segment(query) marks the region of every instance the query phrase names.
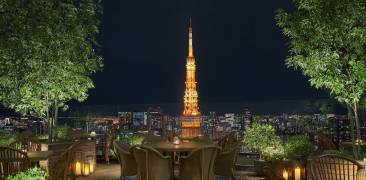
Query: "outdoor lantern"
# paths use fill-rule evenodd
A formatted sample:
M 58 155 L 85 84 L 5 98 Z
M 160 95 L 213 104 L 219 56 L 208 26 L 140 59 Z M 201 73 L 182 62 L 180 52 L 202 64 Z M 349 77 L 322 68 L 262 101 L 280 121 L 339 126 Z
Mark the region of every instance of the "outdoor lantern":
M 92 160 L 89 160 L 90 169 L 90 173 L 94 173 L 95 169 L 95 162 L 92 158 Z
M 283 172 L 283 178 L 286 180 L 288 180 L 289 175 L 286 169 L 284 169 Z
M 75 165 L 75 170 L 74 174 L 77 176 L 80 176 L 81 174 L 82 165 L 80 161 L 77 161 Z
M 88 162 L 84 163 L 83 168 L 83 176 L 89 176 L 90 174 L 90 164 L 91 163 Z
M 173 144 L 177 145 L 181 143 L 179 142 L 181 142 L 179 137 L 177 136 L 176 135 L 173 139 Z
M 301 171 L 300 167 L 297 166 L 294 171 L 295 176 L 295 180 L 300 180 L 301 178 Z

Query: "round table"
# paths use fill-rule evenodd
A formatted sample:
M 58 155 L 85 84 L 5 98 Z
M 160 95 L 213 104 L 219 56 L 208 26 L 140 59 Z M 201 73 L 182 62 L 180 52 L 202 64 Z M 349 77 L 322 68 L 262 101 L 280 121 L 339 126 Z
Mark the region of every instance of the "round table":
M 207 146 L 211 146 L 215 144 L 208 142 L 198 142 L 194 141 L 184 142 L 184 141 L 179 144 L 176 145 L 170 142 L 162 140 L 155 140 L 157 141 L 153 141 L 147 142 L 144 144 L 152 147 L 160 151 L 165 152 L 187 152 L 192 151 L 199 148 Z

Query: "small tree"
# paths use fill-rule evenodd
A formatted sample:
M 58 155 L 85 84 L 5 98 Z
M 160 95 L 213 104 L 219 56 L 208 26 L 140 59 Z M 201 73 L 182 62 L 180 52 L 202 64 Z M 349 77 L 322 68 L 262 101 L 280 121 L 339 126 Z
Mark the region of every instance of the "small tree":
M 28 0 L 22 1 L 4 0 L 0 2 L 0 101 L 7 107 L 14 109 L 22 114 L 30 114 L 44 117 L 48 120 L 50 137 L 52 137 L 52 130 L 57 122 L 58 112 L 59 108 L 67 108 L 65 103 L 72 99 L 82 101 L 86 99 L 88 90 L 93 87 L 93 83 L 89 76 L 101 68 L 101 57 L 97 55 L 94 49 L 97 47 L 96 36 L 98 29 L 99 2 L 95 2 L 91 0 L 83 0 L 79 1 L 67 0 L 54 1 L 46 0 Z
M 282 28 L 283 32 L 289 39 L 289 48 L 290 54 L 286 61 L 287 66 L 293 68 L 302 70 L 303 74 L 309 77 L 310 84 L 317 88 L 322 88 L 328 90 L 332 97 L 347 106 L 351 126 L 355 157 L 360 158 L 361 147 L 359 142 L 361 139 L 360 124 L 358 114 L 358 110 L 361 97 L 365 94 L 366 86 L 366 58 L 365 54 L 366 40 L 366 5 L 364 0 L 295 0 L 296 11 L 288 13 L 283 10 L 278 10 L 276 14 L 277 25 Z M 356 138 L 354 135 L 356 129 Z

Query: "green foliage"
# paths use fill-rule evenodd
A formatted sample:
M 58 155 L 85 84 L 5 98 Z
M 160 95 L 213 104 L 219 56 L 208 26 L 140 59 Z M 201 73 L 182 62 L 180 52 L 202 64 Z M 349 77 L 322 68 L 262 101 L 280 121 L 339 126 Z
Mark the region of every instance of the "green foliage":
M 8 180 L 46 180 L 48 176 L 48 173 L 40 168 L 34 167 L 35 168 L 31 168 L 24 172 L 20 172 L 12 176 L 9 176 L 5 179 Z
M 0 136 L 0 146 L 7 146 L 16 141 L 17 139 L 17 135 L 13 134 L 9 135 Z
M 295 155 L 301 155 L 305 156 L 309 155 L 312 151 L 313 149 L 313 145 L 309 139 L 309 138 L 303 135 L 297 135 L 289 137 L 286 141 L 285 140 L 284 147 L 285 153 L 287 157 L 291 157 Z
M 284 34 L 290 39 L 289 46 L 290 55 L 286 60 L 286 64 L 290 67 L 302 70 L 303 74 L 309 77 L 310 84 L 317 88 L 323 88 L 329 90 L 332 96 L 340 102 L 349 105 L 353 103 L 358 103 L 361 97 L 365 93 L 366 87 L 366 59 L 364 47 L 366 46 L 366 4 L 364 0 L 352 0 L 348 1 L 340 0 L 295 0 L 296 11 L 288 13 L 283 10 L 278 10 L 276 16 L 277 24 L 282 29 Z
M 290 54 L 286 61 L 287 66 L 302 71 L 303 74 L 308 77 L 311 85 L 318 89 L 324 89 L 330 92 L 330 95 L 338 101 L 346 105 L 349 112 L 351 123 L 352 140 L 354 145 L 357 139 L 362 140 L 361 136 L 360 123 L 358 117 L 358 111 L 361 98 L 365 95 L 366 89 L 366 53 L 365 49 L 366 45 L 366 2 L 362 0 L 295 0 L 295 11 L 288 13 L 281 9 L 277 11 L 276 16 L 277 24 L 282 30 L 284 35 L 289 38 L 289 50 Z M 354 146 L 355 157 L 360 158 L 361 146 Z M 355 132 L 356 129 L 356 137 L 354 136 Z
M 261 159 L 265 160 L 264 161 L 273 163 L 282 160 L 285 156 L 285 154 L 284 147 L 280 141 L 275 141 L 273 144 L 267 147 L 265 147 L 260 151 L 261 153 Z
M 95 50 L 98 46 L 96 39 L 96 35 L 98 32 L 98 17 L 100 13 L 99 2 L 91 0 L 72 1 L 64 0 L 57 1 L 43 0 L 13 1 L 15 0 L 1 0 L 0 6 L 0 100 L 5 106 L 13 109 L 23 114 L 34 114 L 40 116 L 46 116 L 51 106 L 56 112 L 58 108 L 67 108 L 66 102 L 73 99 L 83 102 L 87 97 L 87 91 L 93 87 L 93 82 L 89 76 L 101 68 L 102 64 L 101 62 L 102 58 L 98 56 Z
M 280 139 L 275 133 L 275 129 L 272 125 L 268 124 L 263 124 L 253 123 L 251 127 L 247 128 L 245 132 L 243 142 L 250 148 L 257 151 L 261 154 L 261 158 L 266 161 L 271 162 L 273 162 L 282 159 L 284 156 L 284 148 Z
M 123 143 L 127 144 L 131 146 L 137 145 L 141 145 L 143 143 L 144 137 L 139 135 L 121 135 L 123 136 L 118 136 L 118 139 L 117 140 Z
M 56 139 L 61 140 L 67 140 L 68 138 L 70 128 L 66 125 L 63 126 L 59 127 L 58 126 L 55 130 Z
M 45 141 L 49 139 L 49 135 L 47 134 L 41 134 L 37 136 L 38 140 L 43 141 Z

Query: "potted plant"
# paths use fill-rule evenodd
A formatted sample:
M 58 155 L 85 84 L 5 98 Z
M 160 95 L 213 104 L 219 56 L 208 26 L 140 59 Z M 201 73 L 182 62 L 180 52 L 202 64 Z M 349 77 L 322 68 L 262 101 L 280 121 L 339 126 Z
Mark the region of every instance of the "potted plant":
M 304 161 L 309 154 L 313 151 L 314 147 L 309 138 L 304 135 L 293 135 L 295 136 L 291 136 L 285 141 L 284 146 L 285 153 L 287 158 L 292 159 Z
M 263 175 L 263 168 L 264 166 L 273 164 L 283 159 L 285 154 L 283 145 L 281 141 L 279 136 L 276 135 L 275 130 L 273 126 L 269 124 L 265 124 L 253 123 L 250 127 L 246 129 L 243 140 L 244 144 L 249 148 L 256 151 L 260 154 L 260 159 L 253 162 L 256 170 L 257 175 Z

